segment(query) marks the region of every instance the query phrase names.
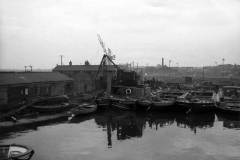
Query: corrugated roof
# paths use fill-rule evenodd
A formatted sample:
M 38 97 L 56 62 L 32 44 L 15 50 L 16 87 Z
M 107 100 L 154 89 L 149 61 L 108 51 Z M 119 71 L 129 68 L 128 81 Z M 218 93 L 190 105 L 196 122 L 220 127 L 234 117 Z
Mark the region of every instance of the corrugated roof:
M 72 79 L 65 75 L 58 72 L 0 72 L 0 85 L 4 85 L 19 84 L 31 83 L 46 82 L 63 81 L 71 81 Z
M 55 71 L 97 71 L 99 67 L 99 65 L 70 65 L 72 66 L 68 65 L 58 65 L 52 70 Z M 116 69 L 113 65 L 109 65 L 108 68 L 108 70 L 115 71 Z

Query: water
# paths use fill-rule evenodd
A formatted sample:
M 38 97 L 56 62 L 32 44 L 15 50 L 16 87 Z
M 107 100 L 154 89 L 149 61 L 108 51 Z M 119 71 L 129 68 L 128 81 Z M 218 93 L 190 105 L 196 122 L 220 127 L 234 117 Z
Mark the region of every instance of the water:
M 7 129 L 0 128 L 0 144 L 4 144 L 13 143 L 29 145 L 36 151 L 32 160 L 126 160 L 193 160 L 240 160 L 240 116 L 235 117 L 228 115 L 221 115 L 212 113 L 197 115 L 193 115 L 162 113 L 158 113 L 139 114 L 131 112 L 119 112 L 109 111 L 89 116 L 74 118 L 69 123 L 65 118 L 54 122 L 42 124 L 18 127 Z

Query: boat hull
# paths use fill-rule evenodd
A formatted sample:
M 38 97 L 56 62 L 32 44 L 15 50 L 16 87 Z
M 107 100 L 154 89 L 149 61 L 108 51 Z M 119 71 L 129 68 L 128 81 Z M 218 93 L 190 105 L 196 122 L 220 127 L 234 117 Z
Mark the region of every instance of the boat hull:
M 177 111 L 184 112 L 188 112 L 190 110 L 191 106 L 190 102 L 188 101 L 181 100 L 177 100 L 175 106 L 175 110 Z
M 126 105 L 119 103 L 112 103 L 111 106 L 113 109 L 126 110 L 131 110 L 131 108 Z
M 68 115 L 70 116 L 74 116 L 74 117 L 76 116 L 90 114 L 96 112 L 97 108 L 98 108 L 96 104 L 81 104 L 83 105 L 79 105 L 79 106 L 74 108 L 69 111 L 68 110 Z
M 173 105 L 175 105 L 175 101 L 170 101 L 170 100 L 168 101 L 158 101 L 160 102 L 154 101 L 152 102 L 151 109 L 149 110 L 164 111 L 173 111 L 175 110 L 175 106 Z
M 61 95 L 63 96 L 48 97 L 44 98 L 40 98 L 36 100 L 35 101 L 33 104 L 38 105 L 52 105 L 56 104 L 65 103 L 69 101 L 69 97 L 65 95 Z
M 136 102 L 135 100 L 127 99 L 113 99 L 111 105 L 112 109 L 113 108 L 124 110 L 136 110 Z
M 32 157 L 34 153 L 34 150 L 29 147 L 21 145 L 13 144 L 9 145 L 0 145 L 0 159 L 3 160 L 30 160 Z
M 70 104 L 68 103 L 63 103 L 65 104 L 53 105 L 33 105 L 30 107 L 34 110 L 38 112 L 45 113 L 53 113 L 65 111 L 71 108 Z
M 55 112 L 66 111 L 64 110 L 70 109 L 69 99 L 66 95 L 62 95 L 62 96 L 51 97 L 45 98 L 41 98 L 35 101 L 31 106 L 32 109 L 38 112 L 45 112 L 43 113 Z
M 151 103 L 152 105 L 151 101 L 147 100 L 138 100 L 136 103 L 136 110 L 139 111 L 146 111 L 150 109 L 151 107 Z
M 98 107 L 98 109 L 105 109 L 109 108 L 109 107 L 111 104 L 111 100 L 107 98 L 97 98 L 95 101 Z
M 240 117 L 240 103 L 226 102 L 221 102 L 217 104 L 216 107 L 217 111 L 220 112 L 225 113 L 239 115 Z
M 200 112 L 213 112 L 215 109 L 215 107 L 214 103 L 190 103 L 189 106 L 190 111 L 193 112 L 197 113 Z

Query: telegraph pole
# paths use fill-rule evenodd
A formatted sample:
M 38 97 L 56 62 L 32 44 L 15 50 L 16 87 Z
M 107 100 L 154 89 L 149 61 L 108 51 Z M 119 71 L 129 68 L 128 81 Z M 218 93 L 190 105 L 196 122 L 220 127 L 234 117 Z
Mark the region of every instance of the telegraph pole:
M 204 73 L 205 75 L 204 70 L 204 65 L 203 67 L 202 74 L 202 78 L 204 82 L 205 77 Z

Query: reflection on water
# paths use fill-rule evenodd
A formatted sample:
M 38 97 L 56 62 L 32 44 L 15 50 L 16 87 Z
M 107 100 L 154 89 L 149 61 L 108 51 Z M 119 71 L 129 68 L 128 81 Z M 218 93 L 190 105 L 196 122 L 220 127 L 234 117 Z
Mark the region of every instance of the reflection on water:
M 9 143 L 19 143 L 32 146 L 35 150 L 34 160 L 51 160 L 58 159 L 62 160 L 89 159 L 137 159 L 182 159 L 186 160 L 195 159 L 240 159 L 240 120 L 239 116 L 209 113 L 201 114 L 165 113 L 140 113 L 121 111 L 107 111 L 88 116 L 76 117 L 69 121 L 66 118 L 48 122 L 34 124 L 13 128 L 0 128 L 0 144 Z
M 96 115 L 95 122 L 103 128 L 107 128 L 108 146 L 110 147 L 112 146 L 111 137 L 112 132 L 116 131 L 117 140 L 122 140 L 134 137 L 142 137 L 144 129 L 146 128 L 146 124 L 150 128 L 156 130 L 160 129 L 160 128 L 176 124 L 179 127 L 188 128 L 195 133 L 197 132 L 197 128 L 202 129 L 213 127 L 215 118 L 215 114 L 213 113 L 195 114 L 191 114 L 187 115 L 182 113 L 155 113 L 141 114 L 133 112 L 108 112 Z
M 219 121 L 223 121 L 223 127 L 225 127 L 231 129 L 240 129 L 240 115 L 234 115 L 221 113 L 217 113 L 217 116 Z
M 113 131 L 116 131 L 116 134 L 117 140 L 122 140 L 127 139 L 133 137 L 141 137 L 143 133 L 144 125 L 145 127 L 145 122 L 144 117 L 137 117 L 135 113 L 129 112 L 124 112 L 119 114 L 113 112 L 109 112 L 109 113 L 99 115 L 95 117 L 95 122 L 99 125 L 105 128 L 106 127 L 107 128 L 108 146 L 111 147 L 112 145 L 112 141 L 111 139 L 112 135 L 111 135 Z
M 0 140 L 3 139 L 7 138 L 12 137 L 12 138 L 18 136 L 17 132 L 18 133 L 27 133 L 33 131 L 37 131 L 39 127 L 44 126 L 49 126 L 65 122 L 66 120 L 66 118 L 59 118 L 55 120 L 46 121 L 42 122 L 37 122 L 33 124 L 28 124 L 19 126 L 9 127 L 1 127 L 0 125 Z

